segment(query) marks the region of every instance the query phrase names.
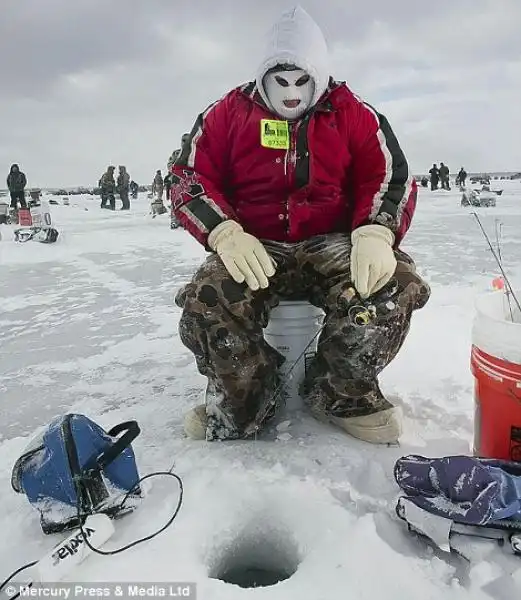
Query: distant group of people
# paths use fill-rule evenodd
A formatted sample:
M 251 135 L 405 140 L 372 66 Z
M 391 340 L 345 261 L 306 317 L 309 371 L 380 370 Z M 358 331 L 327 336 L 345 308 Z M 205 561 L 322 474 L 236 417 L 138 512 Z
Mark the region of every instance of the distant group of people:
M 421 182 L 424 187 L 427 187 L 430 181 L 431 190 L 436 190 L 439 188 L 450 191 L 450 169 L 441 161 L 439 168 L 435 162 L 429 172 L 430 178 L 424 177 Z M 456 177 L 455 184 L 461 186 L 465 186 L 467 175 L 467 173 L 462 166 Z
M 441 161 L 439 169 L 435 163 L 429 171 L 430 177 L 431 190 L 436 190 L 441 183 L 441 189 L 450 190 L 450 171 L 448 167 Z
M 120 210 L 130 210 L 130 198 L 136 199 L 138 195 L 139 185 L 131 179 L 125 165 L 119 165 L 117 178 L 115 175 L 116 167 L 110 164 L 97 183 L 100 191 L 102 209 L 116 210 L 116 193 L 120 197 L 122 205 Z M 26 193 L 27 179 L 25 173 L 21 171 L 18 164 L 12 164 L 7 179 L 7 185 L 11 200 L 10 205 L 11 209 L 27 208 Z M 152 183 L 152 192 L 153 202 L 163 204 L 163 193 L 168 201 L 172 184 L 170 169 L 181 152 L 181 147 L 172 152 L 167 162 L 167 173 L 163 179 L 161 169 L 157 170 Z M 181 144 L 185 143 L 189 136 L 186 132 L 182 137 Z
M 98 185 L 100 189 L 101 199 L 101 208 L 108 208 L 115 211 L 115 194 L 118 193 L 122 202 L 121 210 L 130 210 L 129 193 L 132 198 L 137 198 L 139 186 L 136 182 L 130 181 L 130 177 L 125 166 L 119 166 L 119 173 L 116 181 L 114 174 L 115 170 L 115 166 L 109 166 L 100 179 Z M 190 135 L 186 132 L 181 139 L 181 147 L 173 151 L 167 162 L 166 174 L 164 178 L 161 169 L 157 170 L 153 178 L 150 197 L 152 206 L 152 215 L 163 214 L 166 210 L 163 201 L 163 196 L 168 202 L 170 195 L 170 191 L 172 184 L 172 175 L 170 172 L 172 166 L 181 152 L 182 147 Z M 177 219 L 172 216 L 172 228 L 178 226 Z
M 130 196 L 137 199 L 138 184 L 130 179 L 130 176 L 124 165 L 120 165 L 117 179 L 115 179 L 115 166 L 110 165 L 100 179 L 98 185 L 100 189 L 101 201 L 101 208 L 106 209 L 115 210 L 116 198 L 116 193 L 119 194 L 122 204 L 120 210 L 130 210 Z

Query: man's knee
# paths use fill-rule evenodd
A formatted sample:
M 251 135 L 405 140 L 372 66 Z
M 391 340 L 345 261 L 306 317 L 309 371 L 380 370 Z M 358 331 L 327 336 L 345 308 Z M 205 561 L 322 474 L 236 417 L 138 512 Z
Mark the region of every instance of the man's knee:
M 231 315 L 241 315 L 252 302 L 252 295 L 248 287 L 244 284 L 238 284 L 231 278 L 219 257 L 212 254 L 198 269 L 191 281 L 178 291 L 175 298 L 175 304 L 183 309 L 183 316 L 187 313 L 198 314 L 204 319 L 211 321 L 218 315 L 221 319 L 224 312 Z
M 423 308 L 427 303 L 431 294 L 431 289 L 427 282 L 417 273 L 416 266 L 413 260 L 409 255 L 402 251 L 396 252 L 397 264 L 395 275 L 401 293 L 407 295 L 415 310 Z
M 175 304 L 185 310 L 192 310 L 195 303 L 204 305 L 209 309 L 217 306 L 217 289 L 219 288 L 222 275 L 214 256 L 210 256 L 205 261 L 197 270 L 190 281 L 181 288 L 177 293 L 175 299 Z

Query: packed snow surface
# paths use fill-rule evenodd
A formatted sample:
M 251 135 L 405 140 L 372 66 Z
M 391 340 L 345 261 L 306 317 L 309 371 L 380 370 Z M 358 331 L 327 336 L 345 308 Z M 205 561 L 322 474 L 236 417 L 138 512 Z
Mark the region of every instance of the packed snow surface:
M 14 243 L 11 226 L 0 225 L 0 527 L 0 580 L 21 565 L 38 558 L 62 538 L 42 535 L 36 510 L 10 486 L 11 468 L 33 435 L 57 415 L 72 411 L 87 415 L 107 429 L 123 420 L 136 419 L 143 431 L 134 444 L 140 474 L 171 468 L 184 480 L 184 503 L 172 526 L 154 539 L 113 557 L 90 556 L 68 579 L 85 582 L 196 582 L 199 599 L 230 600 L 245 598 L 385 600 L 512 598 L 521 593 L 520 560 L 501 553 L 493 542 L 479 545 L 470 563 L 433 550 L 409 533 L 393 512 L 399 491 L 393 479 L 393 465 L 400 456 L 413 453 L 434 456 L 471 452 L 474 406 L 470 354 L 476 299 L 490 290 L 499 270 L 472 213 L 475 209 L 493 242 L 500 222 L 503 265 L 514 286 L 521 290 L 521 183 L 500 180 L 491 187 L 505 189 L 495 208 L 461 208 L 461 193 L 420 189 L 417 213 L 403 247 L 415 258 L 419 269 L 432 287 L 431 301 L 413 317 L 411 332 L 400 354 L 381 376 L 383 390 L 403 406 L 404 431 L 399 448 L 371 447 L 301 412 L 284 419 L 283 424 L 256 440 L 207 444 L 186 440 L 182 431 L 184 412 L 200 401 L 205 380 L 197 371 L 191 354 L 180 342 L 177 329 L 180 311 L 173 303 L 175 293 L 202 261 L 206 253 L 184 230 L 170 230 L 168 214 L 152 219 L 145 194 L 133 203 L 131 212 L 101 211 L 97 197 L 71 197 L 70 206 L 51 207 L 60 236 L 56 244 Z M 116 534 L 103 548 L 116 548 L 155 531 L 167 521 L 179 497 L 174 479 L 152 479 L 142 506 L 116 523 Z M 247 589 L 218 580 L 224 572 L 247 568 L 278 569 L 294 575 L 271 587 Z

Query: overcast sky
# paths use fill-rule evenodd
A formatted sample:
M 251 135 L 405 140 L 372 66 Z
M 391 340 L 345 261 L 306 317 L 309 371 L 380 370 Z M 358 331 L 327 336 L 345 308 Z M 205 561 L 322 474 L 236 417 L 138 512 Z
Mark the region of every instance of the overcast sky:
M 149 185 L 157 168 L 165 169 L 167 158 L 203 108 L 235 86 L 253 78 L 260 58 L 264 32 L 283 10 L 296 2 L 283 0 L 191 0 L 2 0 L 0 31 L 0 164 L 6 176 L 11 163 L 18 162 L 27 175 L 29 186 L 95 185 L 108 164 L 124 164 L 137 182 Z M 314 17 L 324 31 L 330 47 L 334 78 L 347 81 L 352 89 L 388 116 L 415 173 L 426 172 L 433 162 L 443 161 L 455 172 L 463 165 L 470 171 L 521 170 L 521 0 L 363 0 L 302 0 L 301 5 Z

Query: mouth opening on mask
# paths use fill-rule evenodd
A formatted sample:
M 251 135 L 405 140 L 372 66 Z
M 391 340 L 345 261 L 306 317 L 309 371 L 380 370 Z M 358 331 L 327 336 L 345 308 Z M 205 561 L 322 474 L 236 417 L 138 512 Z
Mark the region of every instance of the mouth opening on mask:
M 285 107 L 292 109 L 296 108 L 301 104 L 301 100 L 299 99 L 287 99 L 282 101 Z

